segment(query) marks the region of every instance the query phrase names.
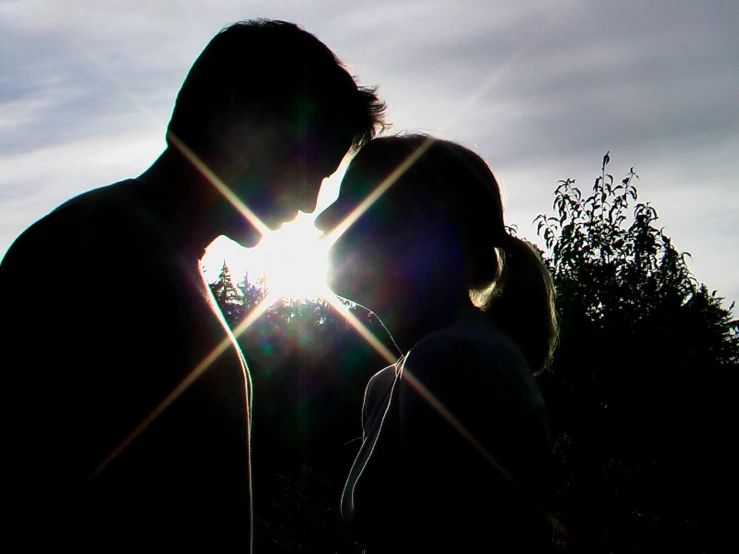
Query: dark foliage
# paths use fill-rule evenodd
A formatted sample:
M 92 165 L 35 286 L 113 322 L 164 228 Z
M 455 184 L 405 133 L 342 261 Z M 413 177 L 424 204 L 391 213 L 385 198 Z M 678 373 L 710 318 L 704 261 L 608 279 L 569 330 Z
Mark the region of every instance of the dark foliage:
M 578 542 L 575 548 L 587 552 L 724 552 L 736 527 L 730 507 L 737 493 L 735 472 L 731 462 L 733 427 L 733 401 L 739 357 L 739 327 L 714 291 L 698 284 L 686 265 L 688 254 L 677 251 L 663 231 L 655 226 L 657 211 L 648 203 L 638 203 L 633 167 L 618 185 L 605 170 L 610 159 L 607 153 L 590 195 L 585 198 L 571 179 L 561 181 L 554 194 L 555 217 L 539 216 L 534 220 L 547 245 L 546 256 L 557 286 L 561 339 L 551 371 L 539 378 L 549 409 L 558 462 L 558 486 L 564 522 Z

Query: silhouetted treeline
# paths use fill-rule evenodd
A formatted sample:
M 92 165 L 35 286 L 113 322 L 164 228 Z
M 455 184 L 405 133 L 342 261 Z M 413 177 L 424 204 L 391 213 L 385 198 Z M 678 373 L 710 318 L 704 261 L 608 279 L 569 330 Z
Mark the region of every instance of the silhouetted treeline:
M 724 552 L 736 537 L 736 471 L 732 457 L 736 418 L 734 411 L 739 355 L 739 327 L 716 294 L 697 282 L 686 265 L 687 253 L 680 253 L 656 224 L 657 212 L 649 203 L 638 203 L 633 167 L 620 183 L 607 173 L 608 153 L 590 194 L 585 198 L 571 180 L 561 181 L 554 194 L 555 217 L 538 216 L 536 223 L 547 244 L 546 256 L 556 282 L 562 338 L 550 372 L 539 377 L 550 415 L 558 462 L 558 486 L 563 519 L 586 552 Z
M 585 197 L 571 179 L 561 181 L 554 195 L 554 216 L 539 216 L 535 221 L 547 247 L 543 253 L 557 285 L 561 338 L 551 369 L 537 376 L 547 403 L 557 463 L 556 481 L 560 519 L 574 540 L 560 549 L 586 553 L 723 552 L 735 543 L 737 478 L 733 460 L 735 429 L 734 402 L 739 364 L 739 326 L 716 294 L 697 282 L 686 265 L 687 254 L 679 252 L 656 224 L 657 212 L 649 203 L 639 203 L 633 169 L 618 184 L 607 171 L 608 153 L 591 192 Z M 253 449 L 255 480 L 256 548 L 259 552 L 359 552 L 339 518 L 338 504 L 345 477 L 358 446 L 362 394 L 368 378 L 387 364 L 334 308 L 322 301 L 284 300 L 272 306 L 239 337 L 251 369 L 255 392 Z M 264 281 L 250 283 L 248 275 L 235 285 L 225 264 L 218 279 L 211 287 L 225 315 L 234 329 L 267 293 Z M 351 311 L 384 342 L 388 336 L 376 319 L 355 306 Z

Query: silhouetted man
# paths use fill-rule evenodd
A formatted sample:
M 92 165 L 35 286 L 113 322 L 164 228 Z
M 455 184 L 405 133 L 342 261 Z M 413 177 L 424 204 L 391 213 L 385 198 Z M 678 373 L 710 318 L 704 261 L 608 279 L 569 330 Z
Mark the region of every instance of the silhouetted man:
M 360 88 L 323 43 L 293 24 L 262 20 L 233 24 L 214 37 L 193 65 L 178 95 L 167 133 L 167 150 L 140 176 L 74 197 L 26 230 L 15 242 L 0 265 L 0 305 L 3 394 L 3 487 L 5 539 L 103 552 L 134 547 L 220 551 L 226 547 L 247 550 L 251 539 L 249 376 L 241 351 L 216 306 L 198 267 L 205 248 L 222 233 L 249 247 L 257 243 L 264 228 L 244 214 L 250 211 L 273 230 L 302 211 L 313 211 L 320 182 L 334 171 L 347 151 L 371 139 L 385 108 L 371 89 Z M 33 302 L 45 288 L 43 306 Z

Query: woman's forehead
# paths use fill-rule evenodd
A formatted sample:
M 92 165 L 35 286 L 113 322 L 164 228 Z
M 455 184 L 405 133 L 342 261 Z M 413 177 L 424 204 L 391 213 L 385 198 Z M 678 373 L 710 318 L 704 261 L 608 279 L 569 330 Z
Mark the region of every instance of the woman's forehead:
M 400 170 L 398 165 L 392 159 L 384 158 L 369 160 L 359 160 L 355 159 L 348 168 L 342 181 L 340 192 L 350 197 L 364 197 L 381 192 L 381 197 L 391 197 L 398 202 L 408 196 L 419 197 L 428 184 L 419 171 L 419 166 L 411 165 Z

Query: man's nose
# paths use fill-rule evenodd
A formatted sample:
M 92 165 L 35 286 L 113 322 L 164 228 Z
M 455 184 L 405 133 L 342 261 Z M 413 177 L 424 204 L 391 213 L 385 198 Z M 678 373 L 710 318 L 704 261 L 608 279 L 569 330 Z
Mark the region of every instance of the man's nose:
M 295 208 L 305 213 L 312 213 L 316 210 L 318 195 L 323 179 L 313 179 L 308 181 L 304 181 L 298 186 L 294 192 Z
M 315 193 L 311 193 L 304 196 L 301 201 L 301 205 L 299 208 L 299 210 L 305 213 L 312 213 L 315 211 L 317 204 L 317 190 Z

